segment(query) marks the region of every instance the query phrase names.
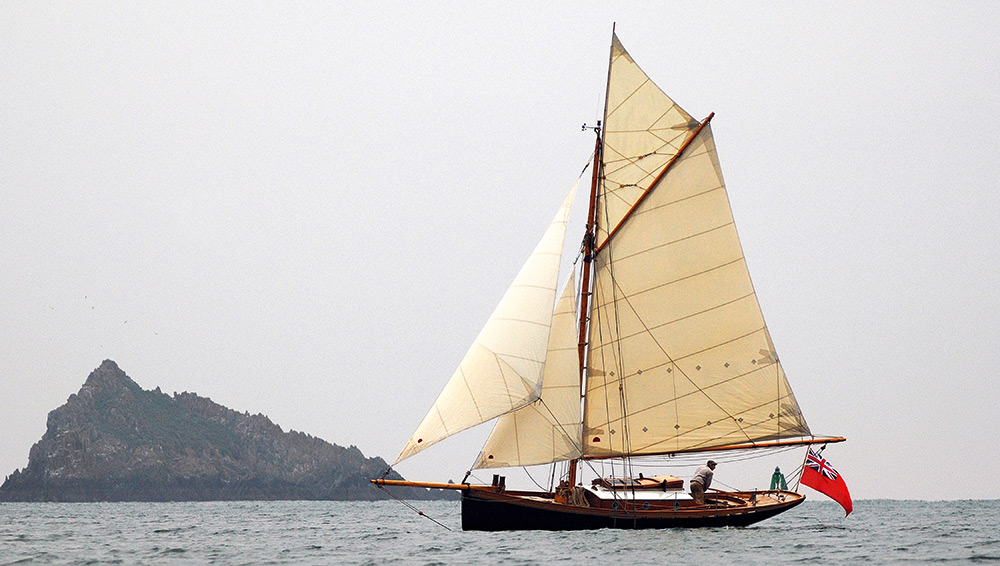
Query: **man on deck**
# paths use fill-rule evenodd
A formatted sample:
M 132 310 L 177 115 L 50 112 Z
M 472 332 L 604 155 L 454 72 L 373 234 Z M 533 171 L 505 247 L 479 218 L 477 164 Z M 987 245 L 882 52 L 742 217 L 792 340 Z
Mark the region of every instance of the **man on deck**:
M 704 494 L 710 487 L 713 476 L 714 470 L 717 464 L 714 460 L 709 460 L 706 465 L 698 468 L 695 474 L 690 481 L 690 492 L 696 504 L 705 504 Z

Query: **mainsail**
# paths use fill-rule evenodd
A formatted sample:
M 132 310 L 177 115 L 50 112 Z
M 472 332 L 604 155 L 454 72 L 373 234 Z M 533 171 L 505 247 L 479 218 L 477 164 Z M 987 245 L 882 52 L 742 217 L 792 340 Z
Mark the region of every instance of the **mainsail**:
M 657 454 L 695 451 L 810 435 L 773 347 L 749 275 L 733 219 L 710 127 L 706 122 L 673 161 L 649 173 L 650 186 L 632 202 L 632 207 L 598 244 L 595 259 L 594 293 L 591 305 L 586 396 L 584 415 L 584 455 L 600 457 Z M 640 162 L 641 155 L 622 154 L 620 150 L 606 158 L 606 170 L 619 161 Z M 600 199 L 617 190 L 606 183 Z M 609 104 L 608 125 L 612 127 L 613 106 Z M 606 197 L 610 207 L 615 197 Z
M 541 392 L 542 378 L 557 287 L 557 281 L 569 212 L 579 182 L 573 187 L 536 247 L 525 263 L 436 401 L 396 459 L 397 463 L 449 436 L 519 408 L 537 399 Z

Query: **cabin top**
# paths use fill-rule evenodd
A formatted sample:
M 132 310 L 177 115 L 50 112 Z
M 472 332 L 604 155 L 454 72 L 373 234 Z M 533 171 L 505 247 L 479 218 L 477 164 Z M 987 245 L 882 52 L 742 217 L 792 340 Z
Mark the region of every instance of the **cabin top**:
M 611 490 L 651 490 L 655 489 L 664 490 L 679 490 L 683 489 L 683 479 L 670 475 L 663 475 L 648 477 L 644 477 L 641 473 L 638 478 L 600 478 L 593 480 L 592 485 L 601 487 Z

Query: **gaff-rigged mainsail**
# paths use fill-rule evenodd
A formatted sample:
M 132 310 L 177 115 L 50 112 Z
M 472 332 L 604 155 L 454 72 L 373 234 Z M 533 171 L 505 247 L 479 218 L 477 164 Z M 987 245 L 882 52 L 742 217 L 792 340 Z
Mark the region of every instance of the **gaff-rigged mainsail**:
M 752 284 L 734 224 L 709 125 L 705 126 L 672 166 L 597 252 L 591 317 L 585 411 L 584 453 L 592 457 L 673 453 L 810 435 L 773 347 Z
M 754 291 L 734 223 L 710 125 L 696 122 L 647 78 L 614 37 L 604 135 L 603 179 L 598 197 L 598 234 L 591 305 L 584 431 L 584 455 L 601 457 L 685 452 L 810 435 L 777 357 Z
M 539 398 L 557 287 L 558 275 L 569 214 L 578 183 L 572 189 L 534 250 L 525 263 L 436 401 L 396 459 L 397 463 L 449 436 L 524 406 Z

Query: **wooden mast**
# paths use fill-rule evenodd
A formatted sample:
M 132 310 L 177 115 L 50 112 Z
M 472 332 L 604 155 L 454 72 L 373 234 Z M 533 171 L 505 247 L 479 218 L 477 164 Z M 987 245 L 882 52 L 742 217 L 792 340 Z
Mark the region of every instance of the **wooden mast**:
M 591 270 L 595 247 L 596 233 L 595 227 L 596 219 L 598 187 L 600 179 L 602 156 L 602 140 L 600 126 L 596 127 L 597 138 L 595 144 L 591 191 L 589 198 L 589 204 L 587 224 L 583 245 L 583 268 L 581 282 L 579 337 L 578 346 L 579 372 L 582 388 L 585 369 L 588 338 L 589 314 Z M 568 482 L 571 488 L 576 485 L 578 459 L 570 459 Z
M 609 50 L 608 71 L 607 75 L 603 121 L 594 128 L 596 135 L 593 170 L 587 222 L 583 245 L 583 257 L 584 261 L 581 285 L 579 336 L 578 347 L 580 385 L 582 390 L 585 385 L 586 359 L 586 349 L 588 344 L 589 308 L 591 293 L 590 289 L 592 266 L 595 250 L 597 234 L 596 229 L 596 219 L 599 185 L 602 173 L 603 151 L 602 125 L 606 125 L 608 108 L 607 103 L 610 90 L 612 67 L 614 60 L 614 45 L 616 41 L 615 29 L 616 23 L 612 24 L 612 44 Z M 576 486 L 578 459 L 570 459 L 568 482 L 571 489 Z M 585 431 L 581 431 L 580 443 L 582 448 Z

